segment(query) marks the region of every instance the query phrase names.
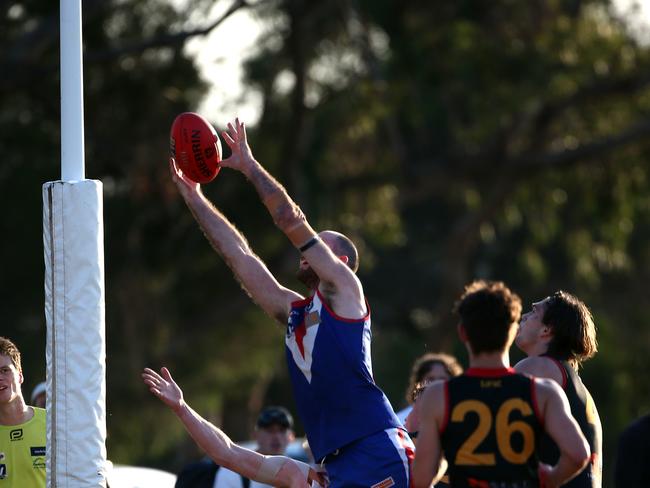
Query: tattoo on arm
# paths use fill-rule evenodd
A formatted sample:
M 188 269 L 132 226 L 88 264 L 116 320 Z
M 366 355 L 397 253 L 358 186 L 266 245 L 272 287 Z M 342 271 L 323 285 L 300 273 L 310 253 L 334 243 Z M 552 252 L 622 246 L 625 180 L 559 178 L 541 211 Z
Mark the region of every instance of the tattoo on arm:
M 300 247 L 315 236 L 315 232 L 309 225 L 304 214 L 298 205 L 290 197 L 283 186 L 276 180 L 262 167 L 257 163 L 252 170 L 248 172 L 247 176 L 254 186 L 263 203 L 267 208 L 276 226 L 282 230 L 292 242 L 295 246 Z

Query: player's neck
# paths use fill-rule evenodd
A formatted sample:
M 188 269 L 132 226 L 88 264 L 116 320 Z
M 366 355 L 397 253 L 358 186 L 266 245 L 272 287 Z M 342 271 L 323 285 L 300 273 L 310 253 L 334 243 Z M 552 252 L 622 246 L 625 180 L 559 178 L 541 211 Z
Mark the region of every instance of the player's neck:
M 0 405 L 0 425 L 17 425 L 27 422 L 33 415 L 33 409 L 26 405 L 21 395 L 12 401 L 6 404 Z
M 523 351 L 526 355 L 530 357 L 541 356 L 548 352 L 548 342 L 537 342 L 532 344 Z
M 491 369 L 496 369 L 509 368 L 510 366 L 509 354 L 506 350 L 505 352 L 483 353 L 477 355 L 471 354 L 470 357 L 469 364 L 470 368 Z

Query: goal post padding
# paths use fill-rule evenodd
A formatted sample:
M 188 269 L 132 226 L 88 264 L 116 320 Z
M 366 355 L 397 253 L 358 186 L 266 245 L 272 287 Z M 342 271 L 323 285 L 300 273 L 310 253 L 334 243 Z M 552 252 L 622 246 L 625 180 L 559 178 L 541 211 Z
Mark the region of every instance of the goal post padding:
M 106 487 L 106 401 L 105 375 L 106 363 L 105 334 L 104 251 L 102 189 L 101 182 L 93 180 L 47 182 L 43 187 L 43 229 L 45 268 L 45 311 L 47 327 L 46 350 L 47 385 L 47 488 Z

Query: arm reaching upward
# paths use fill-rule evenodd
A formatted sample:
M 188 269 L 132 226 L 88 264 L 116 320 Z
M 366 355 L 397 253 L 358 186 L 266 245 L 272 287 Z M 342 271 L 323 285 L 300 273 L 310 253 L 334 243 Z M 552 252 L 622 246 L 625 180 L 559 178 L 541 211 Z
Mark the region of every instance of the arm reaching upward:
M 262 167 L 254 157 L 247 141 L 245 125 L 237 119 L 222 134 L 232 153 L 230 157 L 222 161 L 222 165 L 242 172 L 253 185 L 277 226 L 300 251 L 320 280 L 322 290 L 330 301 L 331 306 L 337 314 L 347 317 L 359 317 L 367 313 L 361 284 L 353 271 L 347 265 L 347 258 L 340 257 L 332 245 L 336 233 L 329 232 L 318 235 L 310 225 L 299 206 L 294 202 L 280 183 Z
M 244 237 L 228 219 L 208 201 L 201 191 L 200 185 L 187 178 L 178 167 L 175 161 L 170 159 L 170 168 L 172 177 L 185 201 L 212 246 L 222 257 L 251 298 L 269 315 L 278 321 L 284 324 L 288 316 L 291 302 L 303 298 L 298 294 L 280 285 L 262 261 L 252 250 Z
M 285 456 L 266 456 L 244 448 L 232 442 L 225 433 L 204 419 L 189 406 L 184 400 L 182 391 L 173 379 L 168 369 L 163 367 L 160 374 L 149 368 L 145 368 L 142 377 L 149 390 L 174 412 L 194 440 L 216 463 L 253 480 L 279 487 L 298 488 L 309 488 L 311 480 L 324 485 L 324 480 L 321 475 L 303 463 L 299 463 Z

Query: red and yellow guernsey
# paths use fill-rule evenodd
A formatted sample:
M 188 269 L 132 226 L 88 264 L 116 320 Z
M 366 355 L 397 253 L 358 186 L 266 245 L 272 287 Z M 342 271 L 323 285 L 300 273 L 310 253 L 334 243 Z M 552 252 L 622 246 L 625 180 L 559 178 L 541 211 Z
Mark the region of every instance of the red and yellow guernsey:
M 515 372 L 513 368 L 489 369 L 470 368 L 463 375 L 447 380 L 445 387 L 446 402 L 445 421 L 441 426 L 441 438 L 444 454 L 449 464 L 448 471 L 450 485 L 455 488 L 537 488 L 539 484 L 537 471 L 538 465 L 536 446 L 543 432 L 543 420 L 538 411 L 533 378 Z

